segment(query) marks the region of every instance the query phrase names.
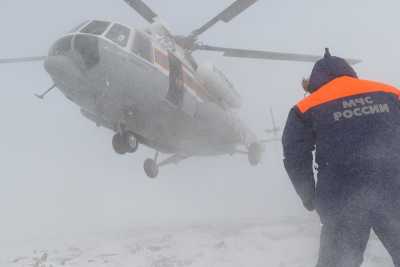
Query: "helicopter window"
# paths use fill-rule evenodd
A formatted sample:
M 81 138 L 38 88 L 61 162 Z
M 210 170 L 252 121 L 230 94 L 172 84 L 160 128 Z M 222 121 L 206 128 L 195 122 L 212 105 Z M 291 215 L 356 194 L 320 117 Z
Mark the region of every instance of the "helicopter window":
M 109 22 L 101 21 L 94 21 L 92 22 L 81 30 L 82 33 L 85 33 L 98 35 L 102 35 L 106 30 L 110 24 Z
M 55 56 L 60 55 L 64 55 L 71 50 L 72 46 L 72 36 L 69 36 L 65 37 L 56 42 L 52 49 L 51 50 L 50 55 Z
M 107 38 L 121 46 L 124 47 L 127 45 L 129 38 L 130 33 L 130 29 L 126 27 L 119 24 L 114 24 L 106 35 Z
M 153 62 L 153 49 L 151 41 L 145 34 L 138 32 L 136 32 L 132 48 L 131 47 L 132 52 L 133 52 L 137 54 L 143 58 L 151 62 Z
M 101 60 L 100 55 L 98 43 L 99 41 L 97 37 L 91 36 L 79 35 L 75 37 L 74 42 L 74 48 L 78 55 L 79 54 L 83 62 L 86 69 L 89 70 L 96 66 L 100 61 Z
M 80 25 L 73 28 L 73 29 L 68 32 L 68 33 L 72 33 L 78 31 L 80 29 L 90 21 L 86 21 L 84 22 L 80 24 L 78 24 Z

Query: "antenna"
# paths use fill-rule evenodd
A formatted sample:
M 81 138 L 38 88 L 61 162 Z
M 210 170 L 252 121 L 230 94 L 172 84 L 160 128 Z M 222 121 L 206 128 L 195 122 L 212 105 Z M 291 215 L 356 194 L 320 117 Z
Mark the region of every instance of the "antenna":
M 278 137 L 281 130 L 277 125 L 276 122 L 275 118 L 272 107 L 270 110 L 270 115 L 272 128 L 268 129 L 265 130 L 266 133 L 271 135 L 276 138 Z
M 52 91 L 52 90 L 56 88 L 56 85 L 55 84 L 53 85 L 47 90 L 43 93 L 41 94 L 35 94 L 36 97 L 42 100 L 44 99 L 46 95 Z
M 327 58 L 331 57 L 331 54 L 329 48 L 325 48 L 325 53 L 324 57 Z

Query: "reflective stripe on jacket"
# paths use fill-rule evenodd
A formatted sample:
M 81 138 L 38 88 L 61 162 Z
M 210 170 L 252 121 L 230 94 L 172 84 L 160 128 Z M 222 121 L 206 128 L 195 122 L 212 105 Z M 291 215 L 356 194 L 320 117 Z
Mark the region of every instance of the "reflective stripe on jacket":
M 389 165 L 395 166 L 400 165 L 400 106 L 399 101 L 400 91 L 394 87 L 376 82 L 362 80 L 346 76 L 342 76 L 331 81 L 297 104 L 290 112 L 283 135 L 284 161 L 286 170 L 302 200 L 306 201 L 313 197 L 315 186 L 313 167 L 313 153 L 315 149 L 315 160 L 319 168 L 317 191 L 317 201 L 323 202 L 320 206 L 334 205 L 330 202 L 346 198 L 365 183 L 372 183 L 374 182 L 361 177 L 366 173 L 370 173 L 379 170 L 378 166 Z

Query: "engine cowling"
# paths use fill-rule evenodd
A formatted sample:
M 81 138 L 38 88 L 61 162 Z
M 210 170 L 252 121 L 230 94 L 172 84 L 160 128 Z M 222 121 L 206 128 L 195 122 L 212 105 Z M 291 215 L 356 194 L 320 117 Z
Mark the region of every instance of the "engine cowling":
M 240 95 L 235 89 L 233 85 L 227 78 L 215 65 L 210 63 L 206 63 L 199 66 L 197 72 L 199 78 L 206 86 L 212 98 L 216 99 L 216 101 L 230 108 L 240 108 L 242 105 L 242 100 Z

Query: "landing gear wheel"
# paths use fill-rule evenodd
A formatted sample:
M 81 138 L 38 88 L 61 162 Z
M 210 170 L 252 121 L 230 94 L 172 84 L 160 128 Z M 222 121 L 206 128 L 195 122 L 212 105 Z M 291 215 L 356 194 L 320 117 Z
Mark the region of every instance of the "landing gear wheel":
M 126 154 L 128 152 L 125 144 L 123 135 L 122 135 L 119 133 L 118 133 L 113 136 L 112 143 L 113 148 L 116 153 L 122 155 Z
M 255 166 L 259 165 L 261 161 L 262 157 L 263 148 L 262 147 L 260 144 L 254 143 L 255 144 L 251 144 L 248 149 L 248 158 L 250 165 Z
M 151 159 L 147 159 L 144 163 L 144 168 L 145 172 L 148 177 L 153 179 L 157 177 L 159 173 L 159 168 L 155 160 Z
M 119 133 L 115 134 L 113 138 L 112 143 L 114 151 L 118 154 L 123 155 L 127 153 L 133 153 L 137 151 L 139 146 L 139 143 L 136 138 L 135 135 L 129 132 L 122 133 L 124 134 Z
M 139 146 L 139 143 L 135 135 L 129 132 L 128 132 L 124 134 L 126 142 L 127 148 L 129 149 L 128 152 L 130 153 L 134 153 L 138 150 Z

